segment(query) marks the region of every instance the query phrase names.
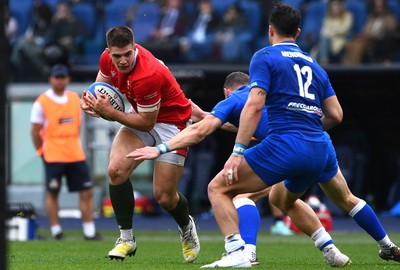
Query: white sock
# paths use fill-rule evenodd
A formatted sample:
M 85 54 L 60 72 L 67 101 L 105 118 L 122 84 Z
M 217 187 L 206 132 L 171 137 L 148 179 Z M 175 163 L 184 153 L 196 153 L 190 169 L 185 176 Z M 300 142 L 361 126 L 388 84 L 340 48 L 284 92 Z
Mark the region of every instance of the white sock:
M 225 248 L 228 254 L 235 251 L 242 250 L 244 249 L 245 243 L 240 234 L 234 234 L 226 237 L 225 238 Z
M 51 229 L 52 236 L 54 236 L 62 232 L 62 227 L 58 224 L 56 225 L 52 225 L 50 229 Z
M 252 252 L 256 253 L 256 246 L 252 244 L 245 244 L 244 249 L 245 253 L 252 253 Z
M 120 238 L 127 240 L 133 240 L 133 234 L 132 229 L 127 229 L 129 230 L 120 230 Z
M 390 253 L 390 249 L 394 246 L 395 246 L 392 241 L 391 241 L 387 235 L 381 240 L 377 241 L 378 244 L 381 250 L 386 253 Z
M 333 241 L 329 233 L 327 233 L 324 227 L 322 227 L 318 229 L 311 235 L 311 239 L 315 242 L 315 246 L 321 250 L 321 247 L 325 245 L 325 244 L 329 242 L 333 244 Z
M 83 231 L 84 236 L 89 237 L 94 237 L 96 233 L 95 226 L 94 222 L 92 221 L 90 222 L 84 222 L 82 223 Z

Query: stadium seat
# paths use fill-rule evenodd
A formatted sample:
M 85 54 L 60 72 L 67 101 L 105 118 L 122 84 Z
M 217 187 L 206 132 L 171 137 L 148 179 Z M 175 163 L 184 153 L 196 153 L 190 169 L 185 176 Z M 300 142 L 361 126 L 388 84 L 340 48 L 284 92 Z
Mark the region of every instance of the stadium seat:
M 132 26 L 131 26 L 135 34 L 135 40 L 140 43 L 148 40 L 153 31 L 157 26 L 160 16 L 160 6 L 155 2 L 153 3 L 143 3 L 138 5 L 137 7 L 135 19 Z
M 105 5 L 104 11 L 105 21 L 105 25 L 106 29 L 109 29 L 113 27 L 126 24 L 127 15 L 127 11 L 135 4 L 128 3 L 125 1 L 117 1 L 113 0 L 115 1 L 109 3 Z
M 9 1 L 9 6 L 10 14 L 15 17 L 18 22 L 19 26 L 19 35 L 23 35 L 31 21 L 32 15 L 33 0 L 22 0 L 14 1 L 16 0 L 12 1 Z
M 250 25 L 252 35 L 254 38 L 259 37 L 260 33 L 261 23 L 261 9 L 260 5 L 258 1 L 242 1 L 239 6 L 242 10 L 245 17 L 248 21 Z
M 318 41 L 323 20 L 326 14 L 327 6 L 327 2 L 311 2 L 308 6 L 304 13 L 303 18 L 301 25 L 301 33 L 298 39 L 298 44 L 304 51 L 309 52 L 316 43 Z
M 89 34 L 89 36 L 92 36 L 94 32 L 96 23 L 96 14 L 95 7 L 93 4 L 89 3 L 83 3 L 76 4 L 72 6 L 71 11 L 74 16 L 75 16 L 85 24 L 87 31 Z
M 229 6 L 233 4 L 238 4 L 239 1 L 237 0 L 211 0 L 213 7 L 214 11 L 220 16 L 224 16 L 223 15 Z
M 353 28 L 351 33 L 349 37 L 351 37 L 359 33 L 362 29 L 365 23 L 367 15 L 367 4 L 365 1 L 355 0 L 348 0 L 344 3 L 349 11 L 352 12 L 353 16 Z
M 286 4 L 287 4 L 300 11 L 302 6 L 304 2 L 304 0 L 281 0 L 281 3 Z
M 388 0 L 388 6 L 390 10 L 396 18 L 399 23 L 400 21 L 400 1 L 398 0 Z

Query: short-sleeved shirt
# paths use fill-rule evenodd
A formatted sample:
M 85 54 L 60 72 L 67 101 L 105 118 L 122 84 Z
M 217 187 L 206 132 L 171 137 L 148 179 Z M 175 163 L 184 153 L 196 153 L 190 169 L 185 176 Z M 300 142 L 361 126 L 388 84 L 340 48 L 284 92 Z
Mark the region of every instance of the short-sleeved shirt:
M 323 100 L 335 94 L 326 73 L 308 54 L 304 52 L 293 42 L 284 42 L 266 47 L 256 52 L 253 57 L 250 64 L 250 88 L 258 87 L 264 89 L 267 93 L 266 104 L 268 112 L 268 118 L 269 132 L 267 137 L 259 144 L 245 151 L 244 157 L 251 168 L 266 184 L 270 186 L 283 180 L 287 189 L 294 193 L 304 192 L 313 182 L 324 181 L 336 173 L 337 165 L 330 139 L 323 130 L 321 119 L 323 115 Z
M 307 53 L 302 51 L 294 42 L 284 42 L 275 45 L 266 47 L 256 52 L 251 61 L 249 70 L 251 87 L 259 87 L 263 89 L 267 92 L 266 104 L 268 109 L 269 121 L 268 120 L 270 134 L 295 131 L 300 133 L 303 138 L 306 137 L 309 139 L 322 135 L 323 130 L 321 121 L 323 100 L 335 94 L 330 82 L 327 74 Z
M 211 114 L 220 119 L 224 123 L 229 122 L 239 128 L 240 115 L 247 100 L 249 93 L 250 89 L 250 85 L 244 85 L 238 89 L 234 92 L 230 94 L 227 98 L 221 101 L 212 109 Z M 265 106 L 264 107 L 261 118 L 258 126 L 253 136 L 260 140 L 264 139 L 268 133 L 268 121 L 267 110 Z
M 103 52 L 100 58 L 100 72 L 103 77 L 112 81 L 113 86 L 117 87 L 119 91 L 125 95 L 136 112 L 141 112 L 158 105 L 160 102 L 160 109 L 157 120 L 158 123 L 167 123 L 179 125 L 185 125 L 191 116 L 191 107 L 190 103 L 185 96 L 180 86 L 168 68 L 159 60 L 152 55 L 148 50 L 135 43 L 136 51 L 134 66 L 131 72 L 127 74 L 121 74 L 114 65 L 107 51 Z

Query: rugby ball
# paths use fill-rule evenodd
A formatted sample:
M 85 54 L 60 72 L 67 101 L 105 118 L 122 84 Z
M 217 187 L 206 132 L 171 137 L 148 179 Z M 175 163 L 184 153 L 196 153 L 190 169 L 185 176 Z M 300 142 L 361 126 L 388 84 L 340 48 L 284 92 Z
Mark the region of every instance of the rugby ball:
M 120 111 L 125 112 L 125 106 L 124 101 L 121 95 L 116 88 L 106 83 L 102 82 L 95 82 L 89 86 L 88 91 L 90 92 L 96 97 L 97 93 L 102 94 L 104 94 L 108 96 L 110 100 L 111 106 L 115 109 Z M 110 121 L 115 121 L 107 116 L 103 116 L 99 115 L 104 119 Z

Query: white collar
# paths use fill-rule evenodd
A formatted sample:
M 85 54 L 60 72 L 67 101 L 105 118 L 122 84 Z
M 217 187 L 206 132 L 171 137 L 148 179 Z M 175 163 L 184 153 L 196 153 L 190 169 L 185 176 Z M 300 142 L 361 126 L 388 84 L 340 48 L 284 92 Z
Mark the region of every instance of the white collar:
M 297 44 L 291 41 L 283 41 L 285 42 L 278 43 L 273 45 L 273 46 L 284 45 L 289 45 L 299 47 Z

